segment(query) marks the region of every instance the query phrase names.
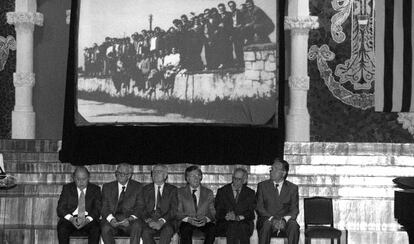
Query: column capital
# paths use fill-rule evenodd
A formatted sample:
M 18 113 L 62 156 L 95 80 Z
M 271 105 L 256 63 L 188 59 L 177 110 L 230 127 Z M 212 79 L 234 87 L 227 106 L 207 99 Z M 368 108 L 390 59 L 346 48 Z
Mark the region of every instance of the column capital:
M 43 14 L 36 12 L 7 12 L 7 23 L 11 25 L 16 25 L 23 24 L 34 26 L 34 25 L 43 26 L 43 23 L 44 19 Z
M 29 73 L 17 72 L 13 74 L 13 83 L 15 87 L 33 87 L 35 84 L 35 74 L 33 73 Z
M 291 30 L 298 29 L 306 29 L 306 30 L 319 28 L 318 17 L 316 16 L 286 16 L 284 22 L 284 29 L 286 30 L 293 29 Z
M 289 87 L 293 89 L 300 90 L 309 90 L 310 84 L 310 80 L 309 76 L 290 76 L 288 81 L 289 83 Z

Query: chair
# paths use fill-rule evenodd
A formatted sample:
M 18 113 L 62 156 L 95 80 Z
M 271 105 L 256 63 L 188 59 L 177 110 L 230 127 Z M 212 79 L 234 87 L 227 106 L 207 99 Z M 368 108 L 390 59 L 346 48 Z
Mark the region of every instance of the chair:
M 332 199 L 323 197 L 312 197 L 310 198 L 304 198 L 304 208 L 305 230 L 305 244 L 310 244 L 312 239 L 331 239 L 331 244 L 333 244 L 335 239 L 337 239 L 337 243 L 340 244 L 341 231 L 333 227 L 333 212 Z

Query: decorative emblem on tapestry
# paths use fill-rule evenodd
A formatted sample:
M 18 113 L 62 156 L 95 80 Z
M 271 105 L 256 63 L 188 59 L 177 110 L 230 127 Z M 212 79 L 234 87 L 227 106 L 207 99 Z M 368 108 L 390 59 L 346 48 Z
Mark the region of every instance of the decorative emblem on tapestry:
M 373 84 L 375 77 L 374 48 L 374 11 L 373 0 L 332 0 L 331 3 L 333 9 L 337 12 L 331 19 L 331 26 L 330 30 L 333 41 L 339 45 L 335 45 L 335 50 L 347 50 L 350 43 L 350 57 L 343 63 L 337 63 L 334 73 L 327 62 L 332 61 L 337 61 L 342 59 L 331 51 L 329 44 L 322 44 L 319 48 L 316 44 L 311 46 L 308 53 L 308 59 L 317 61 L 317 67 L 323 80 L 328 88 L 335 97 L 344 103 L 360 109 L 365 110 L 374 106 L 374 88 Z M 349 18 L 350 24 L 349 28 L 350 36 L 348 37 L 342 26 Z M 349 41 L 345 40 L 349 37 Z
M 16 50 L 16 42 L 14 38 L 14 37 L 9 35 L 7 38 L 0 36 L 0 71 L 4 70 L 5 65 L 7 61 L 9 53 L 9 50 Z

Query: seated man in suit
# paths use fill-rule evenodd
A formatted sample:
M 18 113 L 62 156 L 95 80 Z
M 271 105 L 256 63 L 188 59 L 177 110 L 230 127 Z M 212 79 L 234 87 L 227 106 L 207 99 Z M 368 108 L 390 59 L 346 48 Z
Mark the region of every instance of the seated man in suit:
M 278 234 L 282 231 L 286 232 L 289 244 L 297 244 L 299 240 L 299 226 L 296 220 L 299 210 L 298 203 L 299 199 L 298 190 L 298 186 L 286 180 L 290 166 L 286 160 L 275 159 L 270 171 L 270 179 L 259 183 L 257 189 L 257 205 L 256 209 L 258 214 L 257 226 L 259 237 L 259 244 L 269 244 L 270 240 L 271 234 L 275 232 Z
M 144 208 L 142 216 L 145 223 L 143 227 L 142 238 L 144 244 L 155 244 L 154 235 L 159 235 L 160 237 L 159 244 L 169 244 L 173 235 L 176 231 L 176 217 L 178 200 L 177 199 L 177 187 L 166 182 L 168 175 L 168 170 L 166 166 L 162 165 L 155 165 L 152 169 L 151 174 L 153 182 L 147 185 L 143 188 L 143 197 L 142 199 Z
M 239 240 L 241 244 L 246 244 L 250 243 L 250 237 L 253 232 L 255 215 L 254 212 L 256 204 L 255 193 L 252 189 L 246 186 L 248 173 L 244 168 L 236 168 L 233 173 L 232 182 L 218 189 L 215 202 L 217 224 L 216 233 L 220 233 L 220 235 L 225 235 L 227 239 L 227 244 L 236 244 Z
M 139 244 L 142 227 L 142 223 L 140 219 L 142 211 L 142 207 L 140 205 L 142 194 L 142 185 L 138 182 L 132 179 L 133 166 L 126 164 L 119 164 L 115 172 L 116 180 L 103 185 L 102 190 L 102 200 L 103 204 L 102 209 L 102 221 L 101 226 L 102 238 L 105 244 L 115 244 L 114 235 L 130 235 L 130 244 Z
M 88 244 L 98 244 L 100 235 L 99 220 L 102 203 L 100 188 L 96 185 L 88 182 L 90 174 L 86 167 L 81 166 L 76 168 L 72 175 L 74 182 L 64 185 L 58 202 L 57 210 L 57 214 L 60 218 L 57 227 L 59 244 L 69 244 L 69 238 L 71 234 L 88 235 Z
M 187 182 L 187 185 L 178 189 L 178 208 L 177 217 L 179 221 L 181 221 L 179 229 L 180 237 L 180 244 L 191 244 L 193 232 L 196 228 L 205 234 L 204 244 L 213 244 L 215 240 L 215 226 L 213 222 L 215 221 L 214 196 L 212 190 L 205 187 L 200 184 L 202 179 L 202 172 L 200 168 L 196 166 L 190 166 L 185 171 L 185 178 Z

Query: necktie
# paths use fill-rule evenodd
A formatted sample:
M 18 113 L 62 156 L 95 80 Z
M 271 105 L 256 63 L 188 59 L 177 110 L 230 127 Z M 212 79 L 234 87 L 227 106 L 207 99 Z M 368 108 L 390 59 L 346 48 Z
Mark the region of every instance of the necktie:
M 78 217 L 81 218 L 85 218 L 85 195 L 84 190 L 81 190 L 81 191 L 78 201 Z
M 275 184 L 275 187 L 276 195 L 279 196 L 279 188 L 278 190 L 279 184 Z
M 240 192 L 240 191 L 238 188 L 236 191 L 235 201 L 237 204 L 239 196 Z
M 115 213 L 116 217 L 123 214 L 122 205 L 125 195 L 125 186 L 122 186 L 122 190 L 118 200 L 116 211 Z
M 195 208 L 196 213 L 197 211 L 197 197 L 195 193 L 197 190 L 192 190 L 192 195 Z
M 158 211 L 161 207 L 161 186 L 158 186 L 158 189 L 156 203 L 156 208 Z

